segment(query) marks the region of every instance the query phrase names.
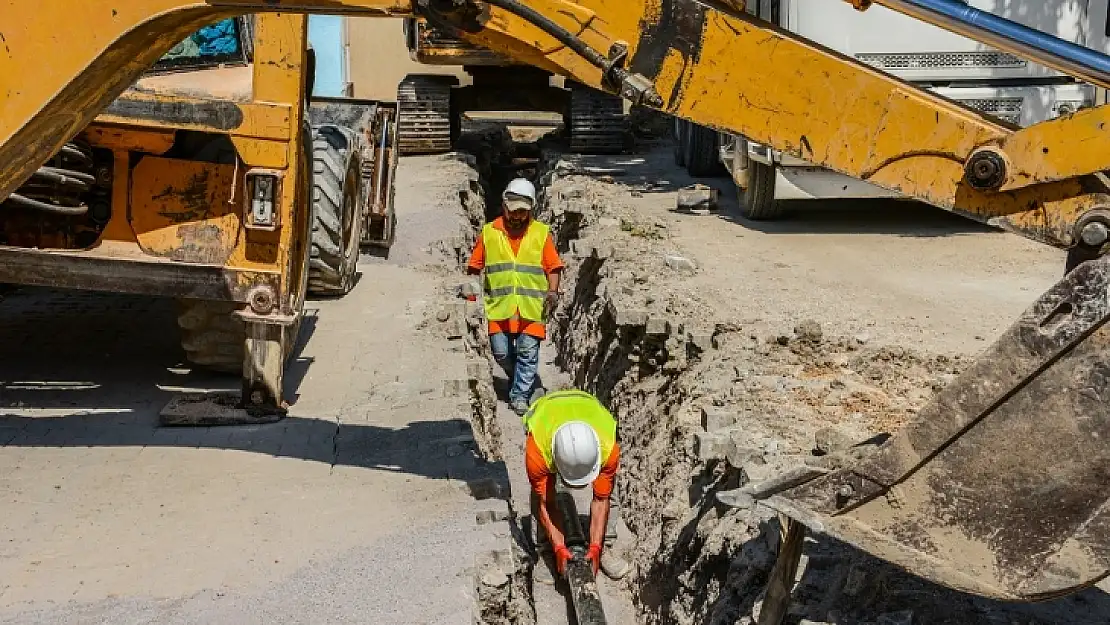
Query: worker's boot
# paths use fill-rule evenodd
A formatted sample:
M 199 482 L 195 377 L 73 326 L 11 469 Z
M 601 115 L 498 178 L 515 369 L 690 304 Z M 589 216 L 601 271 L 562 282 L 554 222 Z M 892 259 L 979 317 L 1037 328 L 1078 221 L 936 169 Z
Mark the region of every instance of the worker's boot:
M 600 564 L 601 571 L 610 579 L 619 580 L 626 576 L 631 568 L 630 563 L 619 555 L 614 549 L 617 538 L 617 530 L 620 517 L 620 510 L 617 503 L 618 499 L 617 485 L 615 485 L 610 498 L 610 507 L 604 540 L 604 548 L 601 555 Z
M 619 580 L 625 577 L 631 569 L 630 563 L 609 549 L 602 550 L 600 562 L 601 571 L 608 577 L 613 580 Z

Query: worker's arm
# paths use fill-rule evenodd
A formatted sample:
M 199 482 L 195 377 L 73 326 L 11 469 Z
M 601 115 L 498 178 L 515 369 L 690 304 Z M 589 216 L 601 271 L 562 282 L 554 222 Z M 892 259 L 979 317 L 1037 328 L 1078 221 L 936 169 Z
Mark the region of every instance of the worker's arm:
M 531 487 L 539 500 L 539 505 L 536 513 L 541 526 L 548 536 L 553 548 L 558 548 L 565 545 L 565 537 L 550 515 L 548 503 L 554 498 L 554 484 L 551 478 L 552 476 L 533 437 L 529 434 L 526 440 L 526 469 Z
M 552 237 L 549 233 L 542 254 L 542 263 L 548 282 L 548 292 L 545 298 L 545 306 L 548 317 L 557 306 L 559 290 L 561 283 L 561 274 L 565 266 L 557 251 Z
M 610 509 L 610 500 L 619 466 L 620 450 L 619 445 L 614 445 L 612 452 L 603 465 L 599 474 L 593 484 L 593 496 L 590 508 L 590 525 L 589 536 L 591 545 L 603 545 Z
M 467 264 L 466 273 L 469 275 L 479 275 L 484 267 L 484 246 L 482 238 L 480 236 L 477 241 Z

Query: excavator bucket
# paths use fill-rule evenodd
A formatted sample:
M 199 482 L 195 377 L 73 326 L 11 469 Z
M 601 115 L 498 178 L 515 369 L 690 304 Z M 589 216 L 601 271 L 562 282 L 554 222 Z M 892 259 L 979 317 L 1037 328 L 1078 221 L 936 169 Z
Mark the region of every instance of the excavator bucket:
M 754 499 L 822 534 L 830 536 L 944 586 L 1001 600 L 1036 601 L 1063 595 L 1094 584 L 1110 573 L 1110 327 L 1106 323 L 1110 310 L 1110 260 L 1103 258 L 1081 264 L 1035 302 L 963 375 L 936 396 L 911 423 L 857 463 L 825 471 L 802 472 L 803 480 L 779 480 L 779 489 L 756 489 Z

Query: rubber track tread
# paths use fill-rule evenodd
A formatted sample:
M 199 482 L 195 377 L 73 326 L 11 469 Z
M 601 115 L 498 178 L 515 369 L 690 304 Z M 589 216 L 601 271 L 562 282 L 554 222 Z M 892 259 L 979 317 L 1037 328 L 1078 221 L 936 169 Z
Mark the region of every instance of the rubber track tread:
M 568 118 L 570 145 L 570 151 L 587 154 L 608 154 L 619 153 L 624 150 L 627 138 L 627 121 L 623 108 L 623 99 L 588 87 L 575 85 L 571 89 L 570 108 Z
M 435 154 L 449 151 L 452 146 L 451 97 L 452 86 L 445 78 L 433 76 L 407 76 L 399 85 L 397 99 L 398 107 L 397 128 L 398 146 L 402 155 L 419 154 Z

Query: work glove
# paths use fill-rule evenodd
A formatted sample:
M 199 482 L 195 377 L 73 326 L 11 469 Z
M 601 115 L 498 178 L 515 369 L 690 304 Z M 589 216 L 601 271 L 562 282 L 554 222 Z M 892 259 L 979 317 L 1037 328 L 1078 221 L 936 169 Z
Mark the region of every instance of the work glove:
M 573 553 L 564 545 L 559 545 L 554 548 L 554 554 L 556 562 L 556 568 L 559 575 L 565 575 L 566 566 L 569 561 L 573 559 Z
M 587 554 L 587 558 L 591 563 L 593 575 L 596 577 L 600 567 L 600 561 L 602 546 L 595 543 L 590 545 Z

